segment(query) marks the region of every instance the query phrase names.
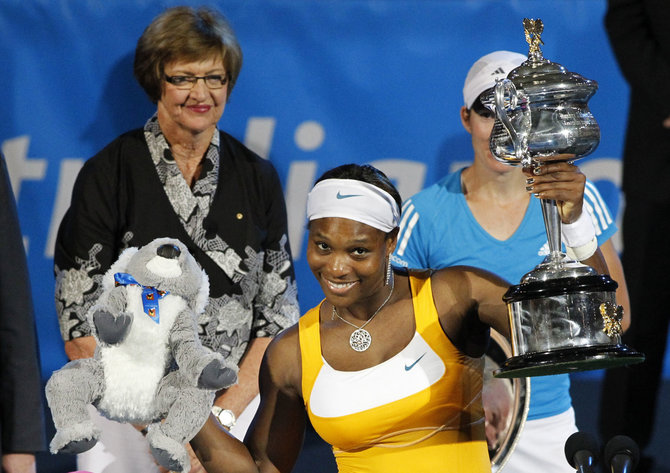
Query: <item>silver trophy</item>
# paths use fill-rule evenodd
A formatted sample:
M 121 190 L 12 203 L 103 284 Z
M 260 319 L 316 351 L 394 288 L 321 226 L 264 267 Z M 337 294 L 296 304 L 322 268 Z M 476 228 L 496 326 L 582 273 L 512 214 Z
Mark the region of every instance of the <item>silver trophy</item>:
M 568 258 L 561 248 L 561 220 L 555 200 L 542 199 L 542 209 L 550 252 L 543 262 L 524 276 L 519 284 L 510 288 L 504 298 L 509 311 L 513 355 L 496 372 L 496 377 L 521 377 L 545 375 L 604 368 L 644 361 L 644 355 L 621 343 L 621 321 L 623 313 L 615 298 L 616 282 L 606 275 L 600 275 L 593 268 Z M 600 130 L 586 103 L 597 90 L 597 83 L 544 58 L 540 49 L 543 22 L 538 19 L 524 19 L 523 24 L 529 48 L 528 59 L 497 83 L 492 93 L 482 99 L 485 106 L 495 111 L 496 117 L 490 141 L 490 150 L 496 159 L 507 164 L 533 168 L 543 163 L 575 160 L 590 154 L 599 144 Z

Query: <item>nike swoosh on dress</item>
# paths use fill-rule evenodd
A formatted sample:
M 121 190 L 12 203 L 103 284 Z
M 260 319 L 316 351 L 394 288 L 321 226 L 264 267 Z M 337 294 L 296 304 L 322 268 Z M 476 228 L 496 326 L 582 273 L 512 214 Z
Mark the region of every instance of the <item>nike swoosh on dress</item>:
M 424 357 L 426 353 L 424 353 L 417 359 L 412 363 L 409 365 L 405 365 L 405 371 L 409 371 L 410 370 Z

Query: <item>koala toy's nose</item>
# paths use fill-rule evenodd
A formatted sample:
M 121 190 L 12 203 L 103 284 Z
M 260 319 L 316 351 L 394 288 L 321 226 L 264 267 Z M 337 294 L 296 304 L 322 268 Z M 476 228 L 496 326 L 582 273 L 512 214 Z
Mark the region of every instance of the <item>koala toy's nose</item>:
M 157 250 L 157 255 L 169 259 L 177 259 L 181 253 L 180 249 L 176 246 L 171 244 L 165 244 L 160 246 Z

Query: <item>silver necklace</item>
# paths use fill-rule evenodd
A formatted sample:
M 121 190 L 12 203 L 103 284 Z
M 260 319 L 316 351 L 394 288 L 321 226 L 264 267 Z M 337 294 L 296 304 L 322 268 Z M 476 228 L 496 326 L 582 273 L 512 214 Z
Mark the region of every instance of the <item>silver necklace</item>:
M 390 283 L 391 288 L 388 295 L 384 301 L 379 307 L 365 323 L 359 327 L 351 322 L 341 317 L 333 304 L 332 313 L 342 321 L 356 329 L 350 336 L 349 344 L 354 351 L 361 352 L 367 350 L 371 344 L 371 336 L 369 332 L 364 329 L 388 302 L 390 299 L 394 289 L 394 278 L 392 275 Z

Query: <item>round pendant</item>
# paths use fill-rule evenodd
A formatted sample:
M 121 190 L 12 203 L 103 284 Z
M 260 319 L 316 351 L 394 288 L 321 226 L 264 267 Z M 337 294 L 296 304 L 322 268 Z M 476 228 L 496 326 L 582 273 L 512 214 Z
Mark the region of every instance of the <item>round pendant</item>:
M 371 337 L 368 331 L 364 329 L 360 328 L 352 333 L 350 337 L 350 345 L 353 350 L 360 352 L 367 350 L 371 344 Z

